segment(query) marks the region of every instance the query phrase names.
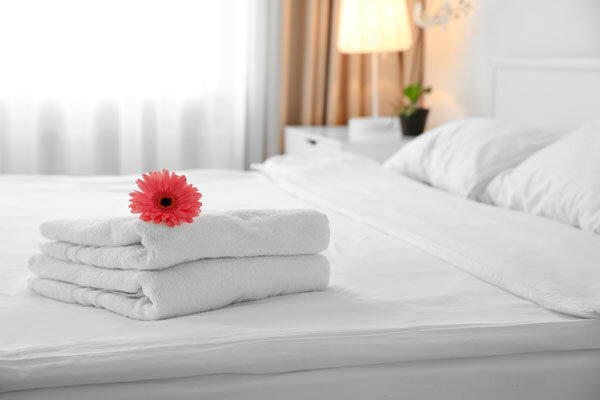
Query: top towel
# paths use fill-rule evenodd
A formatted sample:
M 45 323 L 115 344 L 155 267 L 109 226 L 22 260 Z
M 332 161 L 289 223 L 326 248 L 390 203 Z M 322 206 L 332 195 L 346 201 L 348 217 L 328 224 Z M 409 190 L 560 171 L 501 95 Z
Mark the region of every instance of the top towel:
M 225 212 L 201 214 L 192 224 L 184 224 L 174 228 L 141 221 L 135 217 L 117 218 L 103 220 L 73 219 L 52 221 L 41 224 L 41 234 L 47 238 L 58 241 L 42 244 L 42 252 L 58 259 L 109 268 L 149 270 L 166 268 L 179 263 L 207 258 L 308 254 L 317 253 L 327 249 L 329 242 L 329 229 L 327 216 L 314 210 L 239 210 Z

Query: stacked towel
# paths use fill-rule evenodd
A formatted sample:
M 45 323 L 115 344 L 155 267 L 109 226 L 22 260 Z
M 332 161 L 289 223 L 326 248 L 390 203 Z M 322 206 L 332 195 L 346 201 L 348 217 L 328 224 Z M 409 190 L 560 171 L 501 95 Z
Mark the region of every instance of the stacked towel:
M 327 248 L 329 241 L 328 219 L 324 214 L 310 210 L 245 210 L 201 215 L 192 223 L 173 228 L 141 221 L 133 217 L 104 220 L 61 220 L 44 223 L 41 227 L 42 235 L 55 241 L 43 244 L 41 248 L 43 254 L 32 257 L 28 266 L 37 277 L 30 280 L 30 286 L 39 294 L 62 301 L 103 308 L 128 317 L 143 320 L 156 320 L 216 309 L 240 301 L 255 300 L 278 295 L 326 289 L 329 278 L 329 266 L 326 258 L 317 254 Z

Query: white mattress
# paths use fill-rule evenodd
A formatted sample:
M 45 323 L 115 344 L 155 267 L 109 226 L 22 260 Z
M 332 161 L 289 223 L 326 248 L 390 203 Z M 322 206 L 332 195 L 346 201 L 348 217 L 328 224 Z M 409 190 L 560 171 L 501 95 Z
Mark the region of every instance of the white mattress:
M 0 177 L 0 358 L 0 392 L 21 391 L 22 396 L 29 389 L 108 383 L 187 378 L 208 379 L 212 376 L 288 374 L 329 368 L 349 368 L 430 360 L 600 349 L 600 323 L 596 320 L 583 319 L 551 311 L 466 273 L 433 251 L 397 237 L 378 226 L 377 218 L 363 219 L 350 216 L 298 187 L 293 191 L 279 181 L 275 183 L 259 173 L 216 171 L 190 171 L 186 176 L 202 191 L 205 209 L 312 207 L 329 213 L 333 240 L 327 253 L 332 267 L 332 287 L 327 292 L 293 295 L 240 304 L 212 312 L 156 322 L 138 322 L 102 310 L 65 304 L 37 296 L 26 287 L 26 261 L 41 239 L 36 229 L 41 221 L 53 218 L 79 216 L 110 216 L 127 214 L 127 194 L 133 187 L 133 177 Z M 412 186 L 400 178 L 392 184 L 404 185 L 408 197 Z M 383 202 L 372 206 L 383 216 L 387 211 Z M 532 228 L 543 221 L 531 216 L 526 221 Z M 468 211 L 473 203 L 465 200 L 458 205 Z M 447 197 L 440 195 L 439 208 L 446 207 Z M 331 186 L 332 193 L 339 194 L 343 186 Z M 339 174 L 340 183 L 353 178 Z M 386 197 L 386 187 L 381 187 L 379 196 Z
M 398 399 L 491 400 L 526 399 L 563 400 L 567 399 L 588 400 L 597 400 L 600 392 L 600 383 L 597 378 L 600 370 L 600 349 L 587 351 L 545 352 L 488 357 L 444 359 L 364 366 L 332 368 L 273 374 L 225 374 L 145 381 L 49 388 L 5 393 L 2 400 L 106 400 L 167 399 L 190 400 L 204 399 L 219 400 L 247 400 L 284 399 L 289 400 L 322 399 L 362 400 L 367 399 Z

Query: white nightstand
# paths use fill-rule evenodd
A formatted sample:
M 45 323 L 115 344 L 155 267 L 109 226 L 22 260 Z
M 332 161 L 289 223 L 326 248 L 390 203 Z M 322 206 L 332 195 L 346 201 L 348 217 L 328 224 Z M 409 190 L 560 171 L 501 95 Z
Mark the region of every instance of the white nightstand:
M 406 137 L 400 138 L 400 131 L 387 138 L 370 141 L 352 142 L 348 140 L 348 129 L 346 126 L 336 127 L 312 126 L 285 126 L 285 154 L 332 154 L 347 151 L 362 155 L 373 159 L 382 162 L 388 158 L 411 139 Z

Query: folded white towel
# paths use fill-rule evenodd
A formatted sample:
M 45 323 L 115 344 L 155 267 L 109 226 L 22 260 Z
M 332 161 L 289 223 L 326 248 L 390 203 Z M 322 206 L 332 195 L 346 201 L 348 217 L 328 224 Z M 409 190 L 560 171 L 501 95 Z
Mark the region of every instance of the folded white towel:
M 325 250 L 329 243 L 329 229 L 327 216 L 314 210 L 241 210 L 227 212 L 202 214 L 191 224 L 184 224 L 174 228 L 141 221 L 135 217 L 104 220 L 60 220 L 47 222 L 41 225 L 42 236 L 58 241 L 43 244 L 41 248 L 44 254 L 66 261 L 108 268 L 154 270 L 168 267 L 179 263 L 206 258 L 312 254 Z
M 29 262 L 29 268 L 38 278 L 29 279 L 29 284 L 33 290 L 44 296 L 66 302 L 103 308 L 124 316 L 141 320 L 157 320 L 217 309 L 233 303 L 301 292 L 323 290 L 329 285 L 329 263 L 323 255 L 311 255 L 208 259 L 190 262 L 157 271 L 143 271 L 108 269 L 60 261 L 44 255 L 33 256 Z

